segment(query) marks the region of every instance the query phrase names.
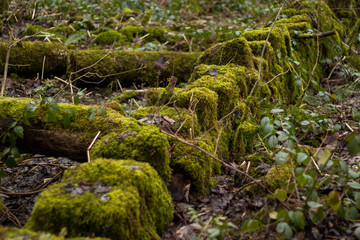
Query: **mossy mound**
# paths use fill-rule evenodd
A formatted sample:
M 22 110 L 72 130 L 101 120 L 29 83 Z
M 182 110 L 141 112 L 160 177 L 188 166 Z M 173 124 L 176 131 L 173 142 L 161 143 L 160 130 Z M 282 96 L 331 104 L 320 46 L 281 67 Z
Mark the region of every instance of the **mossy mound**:
M 30 230 L 6 227 L 0 227 L 0 239 L 5 240 L 110 240 L 107 238 L 95 238 L 83 237 L 67 238 L 59 234 L 59 236 L 45 232 L 35 232 Z
M 240 162 L 240 157 L 244 156 L 246 152 L 252 152 L 250 148 L 251 148 L 254 139 L 256 135 L 260 130 L 260 126 L 250 121 L 243 121 L 237 128 L 235 134 L 233 146 L 233 151 L 235 156 L 235 160 L 236 162 Z
M 245 38 L 241 37 L 222 43 L 220 43 L 208 49 L 199 57 L 198 62 L 200 64 L 226 65 L 232 63 L 237 65 L 249 67 L 249 68 L 253 67 L 252 55 L 251 50 Z
M 112 44 L 116 42 L 125 42 L 126 40 L 126 36 L 113 30 L 108 30 L 110 31 L 103 32 L 97 35 L 92 41 L 92 43 L 98 44 L 101 45 L 107 45 Z
M 74 75 L 73 79 L 80 77 L 80 79 L 96 84 L 106 85 L 113 80 L 119 80 L 123 87 L 125 87 L 142 84 L 153 86 L 158 84 L 162 85 L 166 85 L 166 79 L 174 75 L 180 81 L 184 82 L 189 78 L 198 57 L 200 53 L 164 52 L 117 50 L 111 52 L 104 50 L 78 50 L 72 52 L 70 58 L 71 67 L 68 72 L 75 72 L 87 67 L 86 71 L 81 71 Z
M 190 180 L 192 184 L 191 193 L 195 195 L 206 195 L 210 192 L 210 188 L 214 183 L 214 175 L 220 173 L 220 163 L 219 163 L 199 150 L 193 147 L 179 142 L 174 140 L 170 141 L 173 149 L 171 155 L 171 164 L 172 168 L 177 169 L 177 171 L 184 172 Z M 214 147 L 208 141 L 204 140 L 197 139 L 192 142 L 210 153 L 214 153 Z
M 140 162 L 148 162 L 154 169 L 158 171 L 159 175 L 167 182 L 170 180 L 171 172 L 169 165 L 169 157 L 168 150 L 169 144 L 166 135 L 162 134 L 157 127 L 151 125 L 145 124 L 141 127 L 137 124 L 107 134 L 97 141 L 91 151 L 91 158 L 95 159 L 101 157 L 107 158 L 124 159 L 130 158 Z
M 44 71 L 44 76 L 57 75 L 61 75 L 65 73 L 67 68 L 67 49 L 65 45 L 61 43 L 57 42 L 48 42 L 44 43 L 42 42 L 37 41 L 33 42 L 20 42 L 11 48 L 10 57 L 10 64 L 14 64 L 9 66 L 9 72 L 13 72 L 19 75 L 24 76 L 36 76 L 37 74 L 41 75 L 43 69 Z M 8 43 L 0 42 L 0 59 L 3 65 L 5 62 L 7 52 Z M 1 67 L 1 74 L 3 71 L 4 67 Z M 44 62 L 44 69 L 42 67 Z
M 61 183 L 53 185 L 39 195 L 29 220 L 25 227 L 37 231 L 47 231 L 58 234 L 62 228 L 66 227 L 69 236 L 73 237 L 80 236 L 92 236 L 107 237 L 111 239 L 152 239 L 151 233 L 156 236 L 162 233 L 173 218 L 173 208 L 171 204 L 171 198 L 167 191 L 166 186 L 152 167 L 146 163 L 141 163 L 131 160 L 98 159 L 92 162 L 83 164 L 66 171 Z
M 282 164 L 280 165 L 276 165 L 271 168 L 268 172 L 264 178 L 265 184 L 269 189 L 270 191 L 274 191 L 278 188 L 282 187 L 285 182 L 291 177 L 291 165 L 287 164 Z

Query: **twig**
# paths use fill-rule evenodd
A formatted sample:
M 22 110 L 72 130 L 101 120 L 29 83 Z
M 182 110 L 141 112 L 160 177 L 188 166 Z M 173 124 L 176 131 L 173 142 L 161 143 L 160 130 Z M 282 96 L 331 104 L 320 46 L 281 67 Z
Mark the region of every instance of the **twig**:
M 91 159 L 90 158 L 90 151 L 94 144 L 101 132 L 100 130 L 96 135 L 91 143 L 87 149 L 87 157 L 89 163 Z
M 43 58 L 42 70 L 41 79 L 42 81 L 44 77 L 45 64 L 46 58 L 46 54 Z
M 4 71 L 4 77 L 2 82 L 2 86 L 0 96 L 3 97 L 5 89 L 6 82 L 7 78 L 8 70 L 9 60 L 11 48 L 12 40 L 12 34 L 10 33 L 8 49 L 7 50 L 6 61 Z

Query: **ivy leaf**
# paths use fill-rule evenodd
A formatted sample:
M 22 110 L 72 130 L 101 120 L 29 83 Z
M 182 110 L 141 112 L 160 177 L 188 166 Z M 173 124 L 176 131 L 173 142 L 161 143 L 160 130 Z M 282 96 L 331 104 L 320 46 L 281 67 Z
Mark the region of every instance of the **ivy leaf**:
M 11 154 L 16 158 L 20 157 L 21 156 L 17 147 L 12 147 L 11 150 Z
M 0 170 L 0 178 L 2 178 L 6 176 L 7 175 L 6 172 L 1 169 Z M 0 200 L 1 200 L 1 199 L 0 198 Z
M 354 232 L 354 234 L 359 240 L 360 238 L 360 227 L 357 227 Z
M 298 153 L 297 154 L 297 162 L 300 163 L 301 163 L 308 159 L 308 155 L 306 153 L 300 152 Z
M 281 164 L 287 161 L 288 157 L 288 153 L 284 152 L 280 151 L 282 152 L 278 152 L 275 157 L 275 161 L 279 164 Z
M 63 117 L 63 124 L 66 128 L 70 127 L 70 116 L 67 114 L 66 113 Z
M 349 153 L 351 156 L 355 156 L 359 153 L 360 149 L 360 137 L 359 135 L 353 136 L 350 135 L 347 139 L 351 138 L 351 139 L 348 146 Z
M 310 208 L 318 208 L 323 207 L 323 204 L 313 201 L 308 201 L 307 204 Z
M 99 108 L 98 111 L 101 115 L 105 116 L 106 114 L 106 110 L 103 108 Z
M 16 138 L 14 134 L 10 133 L 7 134 L 7 135 L 10 141 L 10 144 L 13 146 L 17 145 L 16 144 Z
M 319 166 L 320 165 L 324 165 L 330 157 L 331 155 L 331 151 L 327 149 L 325 150 L 324 150 L 321 156 L 318 161 Z
M 10 130 L 10 129 L 15 127 L 17 123 L 17 121 L 14 121 L 9 127 L 8 129 Z
M 360 119 L 360 114 L 357 108 L 353 107 L 352 110 L 352 117 L 354 121 L 359 121 Z
M 274 197 L 276 197 L 280 202 L 281 200 L 281 202 L 285 200 L 287 196 L 287 191 L 283 189 L 276 189 L 274 193 Z
M 347 185 L 354 189 L 360 189 L 360 184 L 357 182 L 353 180 L 352 180 L 348 182 Z
M 95 112 L 92 112 L 89 117 L 89 122 L 93 122 L 95 118 L 96 114 Z
M 285 111 L 282 109 L 273 109 L 269 112 L 273 114 L 279 113 Z
M 272 136 L 269 138 L 268 143 L 271 148 L 275 148 L 278 144 L 278 140 L 276 136 L 272 135 L 274 136 Z
M 14 158 L 9 156 L 6 160 L 6 166 L 10 168 L 14 168 L 16 166 L 16 162 Z
M 19 138 L 23 139 L 23 135 L 24 131 L 22 126 L 17 126 L 14 128 L 14 132 Z
M 288 140 L 289 138 L 289 137 L 286 133 L 282 131 L 278 131 L 277 133 L 279 136 L 278 135 L 278 140 L 283 142 L 284 141 Z
M 289 211 L 288 216 L 289 214 L 290 221 L 299 229 L 304 230 L 306 224 L 305 219 L 305 218 L 304 214 L 300 211 L 295 211 L 297 212 L 291 211 Z
M 208 237 L 211 238 L 215 238 L 220 235 L 221 232 L 220 229 L 216 228 L 211 228 L 207 230 L 208 234 Z
M 340 206 L 341 202 L 341 200 L 338 192 L 334 191 L 331 191 L 328 196 L 329 202 L 329 204 L 333 211 L 337 212 Z
M 52 111 L 48 111 L 47 114 L 47 119 L 51 122 L 56 122 L 57 120 L 56 114 Z
M 37 108 L 36 105 L 32 104 L 27 104 L 25 107 L 25 112 L 28 117 L 35 117 L 36 115 L 35 111 L 36 111 Z
M 287 239 L 291 239 L 292 235 L 293 237 L 293 232 L 291 228 L 288 223 L 284 222 L 279 222 L 281 223 L 278 223 L 276 227 L 276 231 L 281 234 L 284 234 Z
M 250 233 L 257 231 L 259 229 L 264 226 L 260 221 L 251 219 L 246 221 L 242 224 L 241 229 L 242 231 Z
M 261 119 L 260 123 L 260 127 L 263 128 L 264 128 L 267 123 L 270 123 L 270 118 L 269 117 L 265 117 Z
M 7 148 L 2 152 L 0 154 L 0 158 L 2 158 L 8 154 L 10 152 L 11 148 Z

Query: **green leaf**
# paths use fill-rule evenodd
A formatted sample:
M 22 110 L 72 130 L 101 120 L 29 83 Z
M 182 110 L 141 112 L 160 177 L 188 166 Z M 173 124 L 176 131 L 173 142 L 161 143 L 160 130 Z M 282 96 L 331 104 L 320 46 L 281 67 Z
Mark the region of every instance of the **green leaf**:
M 92 112 L 89 117 L 89 122 L 93 122 L 95 118 L 96 114 L 95 112 Z
M 352 110 L 352 117 L 354 121 L 359 121 L 360 119 L 360 114 L 357 108 L 353 107 Z
M 57 104 L 55 103 L 51 105 L 49 109 L 51 109 L 49 110 L 55 113 L 60 113 L 60 110 Z
M 297 162 L 300 163 L 301 163 L 308 159 L 308 155 L 306 153 L 300 152 L 298 153 L 297 154 Z
M 309 213 L 309 216 L 312 222 L 316 224 L 317 223 L 322 219 L 323 219 L 324 215 L 324 213 L 323 208 L 318 208 L 314 210 L 310 209 L 308 213 Z
M 346 217 L 352 220 L 354 220 L 358 219 L 359 212 L 358 212 L 357 208 L 353 206 L 354 207 L 350 207 L 349 210 L 348 208 L 345 214 Z
M 0 153 L 0 158 L 2 158 L 8 154 L 10 152 L 11 148 L 5 148 L 7 149 L 3 150 L 4 151 Z
M 94 107 L 91 107 L 87 110 L 90 112 L 96 111 L 97 108 L 93 106 Z
M 208 234 L 208 237 L 211 238 L 215 238 L 220 235 L 221 232 L 220 229 L 216 228 L 211 228 L 207 230 Z
M 241 229 L 241 230 L 245 232 L 252 233 L 256 231 L 264 226 L 260 221 L 251 219 L 246 221 L 242 224 Z
M 318 161 L 319 166 L 320 165 L 324 165 L 330 157 L 331 155 L 331 150 L 330 152 L 327 148 L 326 150 L 324 150 L 322 154 L 321 155 L 321 156 Z
M 282 152 L 278 152 L 275 157 L 275 161 L 279 164 L 281 164 L 287 161 L 288 157 L 288 153 L 284 152 L 280 151 Z
M 75 111 L 72 109 L 71 109 L 68 111 L 71 118 L 74 119 L 75 117 Z
M 66 113 L 63 117 L 63 124 L 66 128 L 70 127 L 70 116 L 67 114 Z
M 273 211 L 269 213 L 269 217 L 274 220 L 276 220 L 278 215 L 279 214 L 275 211 Z
M 276 189 L 274 193 L 274 197 L 275 197 L 280 201 L 284 201 L 286 199 L 287 195 L 287 191 L 283 189 Z
M 10 144 L 13 146 L 17 145 L 16 144 L 16 138 L 14 134 L 10 133 L 7 134 L 7 135 L 10 141 Z
M 77 105 L 79 104 L 79 96 L 75 96 L 74 99 L 74 104 Z
M 305 218 L 304 214 L 300 211 L 295 211 L 297 212 L 291 211 L 290 210 L 288 214 L 290 219 L 290 220 L 294 225 L 296 227 L 299 229 L 304 230 L 306 224 L 305 219 Z
M 0 178 L 2 178 L 6 176 L 7 175 L 6 172 L 1 169 L 0 170 Z M 0 200 L 1 200 L 1 199 L 0 198 Z
M 4 145 L 6 141 L 7 134 L 4 134 L 2 138 L 1 143 Z
M 358 135 L 357 135 L 353 137 L 351 135 L 348 137 L 350 138 L 352 137 L 352 138 L 349 143 L 348 147 L 349 153 L 351 156 L 355 156 L 359 153 L 360 149 L 360 136 Z
M 272 135 L 274 136 L 272 136 L 269 138 L 268 143 L 271 148 L 275 148 L 278 144 L 278 140 L 276 136 Z
M 269 117 L 265 117 L 261 119 L 260 124 L 260 126 L 263 130 L 265 126 L 267 123 L 270 123 L 270 118 Z
M 35 114 L 37 108 L 36 105 L 32 104 L 27 104 L 25 107 L 25 112 L 28 117 L 34 117 L 36 116 L 36 112 Z
M 357 182 L 353 180 L 352 180 L 348 182 L 347 185 L 354 189 L 360 189 L 360 184 Z
M 338 192 L 335 191 L 331 191 L 328 196 L 328 198 L 329 204 L 333 211 L 337 212 L 339 209 L 341 202 L 341 200 Z
M 307 204 L 310 208 L 318 208 L 323 207 L 323 204 L 322 204 L 318 202 L 312 201 L 308 201 Z
M 21 156 L 17 147 L 12 147 L 11 150 L 11 154 L 16 158 L 20 157 Z
M 274 114 L 282 112 L 284 112 L 284 110 L 282 109 L 273 109 L 269 112 L 273 114 Z
M 23 135 L 24 131 L 22 126 L 17 126 L 14 128 L 14 132 L 19 138 L 23 139 Z
M 10 130 L 10 129 L 15 127 L 17 123 L 17 121 L 14 121 L 9 127 L 8 129 Z
M 274 129 L 274 125 L 273 125 L 269 123 L 267 123 L 263 129 L 264 135 L 267 135 L 272 133 Z
M 103 108 L 98 108 L 98 112 L 102 115 L 105 116 L 106 114 L 106 110 Z
M 53 122 L 57 122 L 57 118 L 55 113 L 52 111 L 48 111 L 47 113 L 47 117 L 48 121 Z
M 293 235 L 293 232 L 291 228 L 288 223 L 284 222 L 279 222 L 276 227 L 276 231 L 281 234 L 284 234 L 287 239 L 291 239 Z
M 16 162 L 14 158 L 9 156 L 6 160 L 6 166 L 10 168 L 14 168 L 16 166 Z
M 288 140 L 289 138 L 289 137 L 285 132 L 281 131 L 277 131 L 277 133 L 279 136 L 278 135 L 278 140 L 283 142 L 284 141 Z
M 359 240 L 360 238 L 360 227 L 357 227 L 354 232 L 354 234 Z
M 347 163 L 343 160 L 341 160 L 339 161 L 340 167 L 340 168 L 344 173 L 348 174 L 349 170 Z

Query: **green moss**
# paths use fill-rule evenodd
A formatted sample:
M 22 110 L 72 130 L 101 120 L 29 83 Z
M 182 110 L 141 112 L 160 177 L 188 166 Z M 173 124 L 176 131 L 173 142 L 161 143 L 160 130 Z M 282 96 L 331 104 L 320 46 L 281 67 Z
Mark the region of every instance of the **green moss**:
M 0 239 L 5 240 L 15 240 L 13 239 L 22 240 L 66 240 L 64 239 L 73 240 L 110 240 L 107 238 L 96 238 L 82 237 L 70 238 L 66 238 L 60 234 L 59 235 L 59 236 L 44 232 L 35 232 L 30 230 L 6 227 L 1 227 L 0 225 Z
M 57 234 L 63 227 L 67 228 L 69 236 L 92 236 L 107 237 L 113 239 L 152 239 L 150 232 L 156 236 L 160 235 L 171 221 L 173 216 L 173 209 L 170 196 L 165 185 L 154 170 L 147 164 L 129 160 L 97 159 L 97 160 L 77 166 L 66 171 L 61 183 L 53 185 L 40 194 L 36 202 L 30 218 L 26 225 L 27 229 L 49 231 Z M 86 190 L 85 186 L 95 186 L 94 191 Z M 100 182 L 106 186 L 96 187 Z
M 254 66 L 252 58 L 251 50 L 246 39 L 242 37 L 221 43 L 215 45 L 209 49 L 205 50 L 205 52 L 199 57 L 198 62 L 200 64 L 204 64 L 227 65 L 232 63 L 250 68 Z
M 209 89 L 202 87 L 195 87 L 197 88 L 187 89 L 183 91 L 179 91 L 179 93 L 175 95 L 174 100 L 176 100 L 177 106 L 185 108 L 189 108 L 195 111 L 198 117 L 198 119 L 202 129 L 200 130 L 205 130 L 211 127 L 216 123 L 217 117 L 217 111 L 218 107 L 217 105 L 218 101 L 218 97 L 217 93 Z
M 172 96 L 168 96 L 166 89 L 167 88 L 158 87 L 160 88 L 150 88 L 146 90 L 145 97 L 146 101 L 149 106 L 158 106 L 160 102 L 164 102 L 163 103 L 167 102 L 170 98 Z
M 133 112 L 133 118 L 139 119 L 153 116 L 161 113 L 161 116 L 165 116 L 170 118 L 176 122 L 173 125 L 168 122 L 162 122 L 158 124 L 164 128 L 168 128 L 175 133 L 177 132 L 182 136 L 189 138 L 191 138 L 193 135 L 196 136 L 199 134 L 201 128 L 198 122 L 197 116 L 194 112 L 193 115 L 188 109 L 171 107 L 166 106 L 154 107 L 139 108 Z M 194 128 L 195 132 L 192 132 Z
M 236 162 L 240 162 L 241 157 L 244 157 L 245 153 L 248 152 L 252 152 L 252 144 L 254 139 L 256 135 L 259 131 L 260 129 L 259 125 L 249 121 L 243 121 L 237 128 L 235 134 L 234 142 L 233 147 L 233 151 L 235 155 L 235 160 Z
M 145 31 L 144 32 L 143 28 L 136 26 L 129 25 L 124 27 L 119 32 L 123 34 L 123 35 L 127 37 L 128 41 L 132 42 L 134 38 L 134 37 L 138 37 L 142 35 Z
M 158 171 L 159 175 L 167 182 L 170 180 L 171 172 L 169 164 L 169 157 L 168 150 L 169 144 L 166 135 L 162 134 L 157 127 L 146 124 L 140 127 L 137 123 L 135 126 L 131 125 L 125 128 L 119 129 L 106 135 L 99 139 L 91 150 L 91 158 L 94 159 L 99 157 L 121 159 L 125 159 L 129 158 L 141 162 L 148 162 L 154 169 Z
M 217 113 L 217 118 L 219 119 L 224 116 L 230 112 L 236 107 L 240 94 L 240 90 L 235 79 L 225 75 L 219 75 L 213 76 L 205 75 L 189 85 L 188 89 L 204 87 L 213 91 L 217 93 L 218 97 L 218 101 L 217 104 L 218 108 Z
M 133 98 L 137 98 L 140 94 L 139 92 L 135 91 L 126 91 L 128 92 L 120 93 L 122 94 L 114 98 L 114 100 L 119 102 L 122 103 L 127 102 L 131 99 Z
M 36 26 L 29 24 L 26 29 L 23 33 L 24 36 L 29 36 L 34 35 L 42 31 L 46 31 L 44 30 L 46 29 L 40 26 Z
M 93 82 L 100 82 L 104 85 L 108 84 L 113 80 L 120 80 L 122 87 L 128 87 L 134 84 L 138 85 L 142 84 L 154 86 L 158 85 L 163 87 L 167 83 L 166 79 L 172 76 L 177 77 L 179 82 L 184 82 L 188 80 L 198 57 L 200 53 L 166 52 L 139 51 L 117 50 L 113 51 L 110 53 L 105 50 L 79 50 L 71 52 L 70 61 L 71 67 L 67 72 L 75 72 L 86 67 L 86 70 L 79 73 L 80 74 L 73 75 L 74 78 L 82 76 L 87 72 L 92 73 L 97 73 L 97 75 L 93 74 L 88 74 L 89 77 L 84 79 Z M 161 68 L 155 63 L 158 61 L 168 63 Z M 100 76 L 107 76 L 112 75 L 105 79 Z M 87 67 L 92 66 L 91 69 Z M 107 53 L 108 55 L 104 57 Z
M 150 20 L 153 13 L 153 10 L 151 9 L 149 9 L 143 16 L 141 20 L 141 25 L 144 26 L 148 24 Z
M 108 30 L 110 31 L 103 32 L 96 36 L 92 41 L 92 43 L 98 44 L 101 45 L 107 45 L 112 44 L 115 42 L 121 43 L 126 41 L 126 36 L 113 30 Z
M 206 195 L 210 192 L 210 188 L 215 182 L 213 178 L 215 174 L 220 173 L 220 164 L 216 161 L 195 148 L 191 146 L 183 144 L 172 139 L 173 149 L 171 155 L 171 165 L 173 169 L 176 169 L 176 171 L 185 173 L 190 180 L 192 184 L 190 191 L 194 195 Z M 196 140 L 190 142 L 197 145 L 201 148 L 211 153 L 215 152 L 214 151 L 214 147 L 206 141 L 202 140 Z
M 264 179 L 265 183 L 265 185 L 270 189 L 268 190 L 273 191 L 281 187 L 284 183 L 286 181 L 290 178 L 291 174 L 291 166 L 288 164 L 281 164 L 283 165 L 278 165 L 274 166 L 269 170 Z
M 37 41 L 33 42 L 27 42 L 23 41 L 25 42 L 20 42 L 11 48 L 10 58 L 12 62 L 17 64 L 14 66 L 9 66 L 9 72 L 14 72 L 21 76 L 34 77 L 38 74 L 42 72 L 42 67 L 45 56 L 46 58 L 44 69 L 44 77 L 52 75 L 61 75 L 65 73 L 67 68 L 67 56 L 68 52 L 66 46 L 60 43 L 54 42 L 47 42 L 45 43 Z M 8 43 L 0 42 L 0 61 L 5 62 Z
M 165 38 L 165 29 L 162 27 L 150 27 L 146 29 L 146 30 L 149 35 L 150 36 L 146 37 L 146 40 L 150 42 L 154 40 L 156 40 L 162 43 L 166 41 Z

